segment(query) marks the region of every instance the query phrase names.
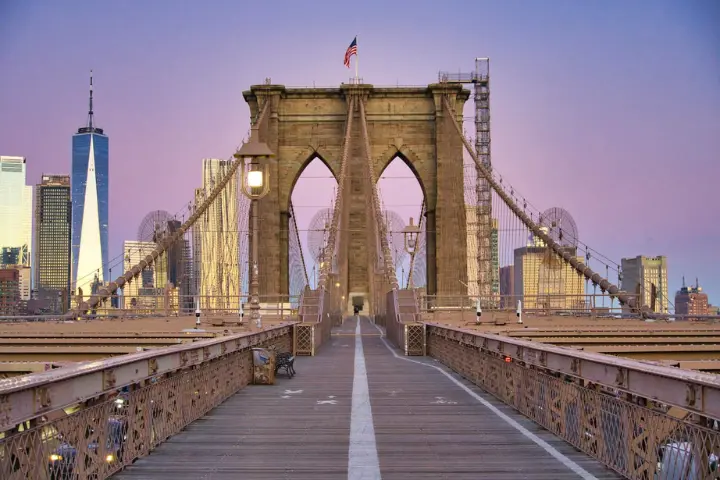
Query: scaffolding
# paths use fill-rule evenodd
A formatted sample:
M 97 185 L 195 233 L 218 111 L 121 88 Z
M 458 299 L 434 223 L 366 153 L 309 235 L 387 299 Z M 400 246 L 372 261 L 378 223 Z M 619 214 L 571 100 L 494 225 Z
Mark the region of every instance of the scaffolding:
M 492 304 L 499 295 L 499 275 L 497 230 L 493 228 L 492 209 L 492 192 L 489 184 L 478 168 L 475 168 L 475 201 L 473 206 L 475 213 L 477 250 L 477 287 L 470 290 L 477 290 L 468 294 L 475 294 L 485 303 Z M 439 72 L 439 83 L 474 84 L 475 118 L 476 136 L 475 134 L 476 151 L 482 164 L 488 171 L 492 171 L 490 136 L 490 115 L 489 58 L 475 58 L 475 71 L 471 73 L 461 73 Z

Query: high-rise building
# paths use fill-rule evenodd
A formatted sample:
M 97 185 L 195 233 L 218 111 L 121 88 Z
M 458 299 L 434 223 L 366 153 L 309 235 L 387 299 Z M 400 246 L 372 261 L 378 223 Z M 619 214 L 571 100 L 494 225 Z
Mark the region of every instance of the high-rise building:
M 675 315 L 709 315 L 710 308 L 707 294 L 703 292 L 697 280 L 695 286 L 686 286 L 684 276 L 681 289 L 676 293 L 675 300 Z M 691 321 L 694 318 L 690 317 Z
M 20 265 L 31 266 L 32 224 L 32 187 L 26 185 L 26 158 L 14 156 L 0 156 L 0 266 Z
M 492 218 L 490 237 L 491 247 L 491 290 L 493 294 L 497 296 L 500 292 L 499 269 L 499 224 L 498 219 Z
M 583 277 L 570 265 L 564 261 L 554 252 L 545 246 L 537 245 L 538 241 L 534 240 L 534 245 L 515 249 L 514 253 L 513 294 L 517 300 L 523 300 L 523 308 L 530 309 L 573 309 L 584 310 L 588 308 L 585 297 Z M 560 247 L 571 255 L 581 260 L 577 255 L 576 247 Z
M 500 301 L 500 308 L 513 308 L 516 304 L 517 300 L 514 295 L 514 265 L 507 265 L 509 266 L 504 266 L 499 269 L 499 279 Z
M 182 308 L 183 312 L 187 312 L 194 311 L 194 297 L 191 290 L 192 285 L 191 272 L 192 267 L 190 257 L 190 248 L 189 241 L 182 236 L 173 245 L 169 246 L 165 253 L 155 262 L 154 267 L 158 273 L 166 271 L 166 281 L 177 289 L 174 294 L 179 302 L 178 306 Z M 182 225 L 181 221 L 174 219 L 162 220 L 167 223 L 165 228 L 160 230 L 163 235 L 173 235 L 180 229 Z M 153 241 L 159 242 L 162 237 L 155 236 Z M 158 284 L 155 286 L 162 289 L 166 286 Z
M 194 278 L 190 240 L 183 238 L 181 241 L 183 246 L 182 250 L 183 272 L 183 276 L 181 280 L 178 292 L 179 298 L 179 303 L 182 313 L 192 313 L 195 309 L 195 292 L 194 288 L 195 284 Z
M 166 252 L 168 265 L 167 268 L 168 281 L 177 287 L 181 284 L 184 278 L 184 268 L 183 257 L 184 239 L 181 239 L 169 247 Z M 179 220 L 169 220 L 167 223 L 167 231 L 168 235 L 174 234 L 182 225 Z
M 622 278 L 621 289 L 637 299 L 637 307 L 648 306 L 653 312 L 664 313 L 669 313 L 668 304 L 667 257 L 663 256 L 652 257 L 638 256 L 634 258 L 623 258 L 621 262 Z M 628 307 L 623 307 L 623 312 L 629 312 Z
M 20 313 L 20 274 L 18 268 L 0 268 L 0 315 L 16 315 Z
M 477 235 L 478 227 L 476 208 L 475 206 L 465 204 L 466 222 L 466 227 L 467 263 L 467 276 L 468 296 L 473 297 L 477 297 L 480 291 L 478 281 L 478 256 L 479 252 Z
M 32 280 L 31 267 L 24 265 L 16 265 L 14 268 L 18 271 L 19 275 L 19 289 L 20 299 L 22 302 L 26 302 L 31 299 L 31 290 Z
M 81 288 L 84 296 L 88 295 L 95 279 L 101 282 L 109 280 L 108 247 L 109 169 L 109 141 L 103 130 L 94 126 L 92 71 L 90 81 L 90 99 L 87 126 L 78 129 L 72 140 L 72 174 L 71 178 L 72 198 L 72 236 L 73 284 L 76 295 Z
M 475 297 L 479 295 L 480 289 L 478 281 L 478 259 L 479 255 L 478 234 L 477 207 L 470 205 L 465 205 L 466 213 L 467 257 L 468 293 L 469 297 Z M 491 279 L 491 293 L 496 297 L 500 292 L 499 271 L 498 232 L 498 221 L 495 217 L 491 219 L 490 243 Z
M 200 275 L 199 283 L 200 289 L 199 295 L 200 307 L 205 310 L 229 312 L 239 310 L 240 296 L 240 276 L 238 202 L 238 184 L 237 175 L 231 180 L 194 226 L 199 232 L 201 261 L 199 265 Z M 209 193 L 226 174 L 231 167 L 232 161 L 213 159 L 203 159 L 203 190 Z
M 55 301 L 61 297 L 63 310 L 68 308 L 67 301 L 70 297 L 71 291 L 71 269 L 70 265 L 71 255 L 71 208 L 70 177 L 66 175 L 43 175 L 41 183 L 36 186 L 35 217 L 35 247 L 33 264 L 34 268 L 34 287 L 38 294 L 38 298 L 43 300 L 48 299 Z
M 125 304 L 125 308 L 132 308 L 137 306 L 141 303 L 139 297 L 142 293 L 148 289 L 164 289 L 167 282 L 167 258 L 163 253 L 151 266 L 144 269 L 137 278 L 132 280 L 124 285 L 123 290 L 123 295 Z M 128 271 L 143 260 L 154 251 L 158 244 L 153 242 L 133 241 L 124 241 L 124 270 Z
M 201 274 L 202 250 L 202 229 L 198 226 L 193 226 L 191 230 L 192 248 L 192 295 L 195 297 L 200 295 Z M 195 189 L 194 204 L 196 209 L 200 205 L 204 199 L 204 190 L 200 188 Z M 195 303 L 195 299 L 193 299 L 193 306 Z

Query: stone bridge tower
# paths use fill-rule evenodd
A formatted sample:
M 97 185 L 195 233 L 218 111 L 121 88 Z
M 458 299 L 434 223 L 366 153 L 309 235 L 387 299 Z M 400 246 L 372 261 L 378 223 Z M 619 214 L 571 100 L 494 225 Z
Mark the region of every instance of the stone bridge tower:
M 288 254 L 288 235 L 289 205 L 293 188 L 304 169 L 313 159 L 318 158 L 325 163 L 336 178 L 340 170 L 349 94 L 358 94 L 364 98 L 372 163 L 376 179 L 395 157 L 402 158 L 418 179 L 426 201 L 427 293 L 433 295 L 466 295 L 467 269 L 466 226 L 463 185 L 463 145 L 442 105 L 443 96 L 448 95 L 460 121 L 469 92 L 458 85 L 435 84 L 424 87 L 376 88 L 371 85 L 343 85 L 338 88 L 294 88 L 268 84 L 253 86 L 242 94 L 250 108 L 252 119 L 256 119 L 261 108 L 268 102 L 270 110 L 259 127 L 260 138 L 275 152 L 277 161 L 270 171 L 270 193 L 259 201 L 259 275 L 261 295 L 287 294 L 289 289 Z M 365 162 L 359 113 L 355 113 L 352 127 L 349 171 L 351 175 L 350 229 L 364 229 L 368 221 L 363 203 L 368 196 L 367 185 L 357 175 L 359 162 Z M 369 258 L 363 235 L 350 236 L 348 278 L 339 280 L 345 294 L 368 292 Z

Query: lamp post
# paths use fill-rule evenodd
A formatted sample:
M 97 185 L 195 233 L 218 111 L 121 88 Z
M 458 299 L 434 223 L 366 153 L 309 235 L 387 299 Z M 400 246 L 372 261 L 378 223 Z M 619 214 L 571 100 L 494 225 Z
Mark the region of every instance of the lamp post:
M 412 255 L 415 251 L 417 247 L 417 242 L 420 231 L 420 228 L 414 224 L 414 219 L 410 217 L 408 225 L 404 228 L 402 232 L 404 236 L 405 244 L 405 248 L 406 252 Z
M 234 156 L 241 164 L 241 189 L 243 194 L 251 200 L 252 224 L 252 264 L 250 288 L 250 318 L 259 329 L 262 325 L 260 315 L 258 267 L 258 200 L 266 196 L 269 192 L 269 167 L 273 153 L 267 145 L 259 140 L 258 126 L 254 125 L 251 130 L 250 138 Z M 250 160 L 246 166 L 246 159 Z
M 412 261 L 415 253 L 417 249 L 417 244 L 420 231 L 419 226 L 415 225 L 412 217 L 409 218 L 409 223 L 403 230 L 405 251 L 411 256 L 410 275 L 410 280 L 408 283 L 408 288 L 412 288 Z M 404 277 L 404 271 L 403 274 Z

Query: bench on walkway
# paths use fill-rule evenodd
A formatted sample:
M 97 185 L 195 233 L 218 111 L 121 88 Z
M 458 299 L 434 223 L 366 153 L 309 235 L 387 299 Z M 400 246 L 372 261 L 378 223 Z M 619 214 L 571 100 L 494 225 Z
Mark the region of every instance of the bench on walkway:
M 286 373 L 289 378 L 292 378 L 296 373 L 294 369 L 294 363 L 295 357 L 289 352 L 277 352 L 276 357 L 275 374 L 277 375 L 278 371 L 282 368 L 284 368 Z

